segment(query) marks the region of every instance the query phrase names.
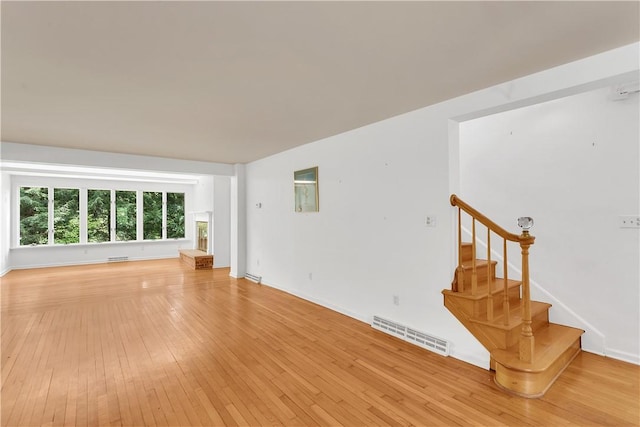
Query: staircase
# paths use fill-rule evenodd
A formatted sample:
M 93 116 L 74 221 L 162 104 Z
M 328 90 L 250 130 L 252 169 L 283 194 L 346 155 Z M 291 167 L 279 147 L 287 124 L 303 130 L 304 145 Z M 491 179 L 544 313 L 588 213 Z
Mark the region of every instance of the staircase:
M 528 227 L 533 224 L 524 224 L 523 232 L 519 235 L 508 232 L 453 194 L 450 199 L 452 206 L 458 207 L 458 263 L 451 289 L 442 290 L 445 306 L 479 341 L 491 353 L 491 369 L 495 371 L 494 380 L 499 387 L 523 397 L 541 397 L 581 350 L 581 340 L 582 330 L 548 322 L 550 304 L 530 300 L 528 257 L 530 247 L 536 239 L 529 234 Z M 508 278 L 508 244 L 516 244 L 522 258 L 522 276 L 519 280 Z M 485 233 L 486 259 L 477 259 L 477 242 L 479 238 L 476 232 L 478 225 Z M 462 212 L 470 223 L 471 242 L 462 242 Z M 496 251 L 491 249 L 492 237 L 502 239 Z M 497 254 L 501 261 L 501 278 L 496 273 L 498 262 L 492 259 Z M 524 218 L 525 223 L 531 218 Z

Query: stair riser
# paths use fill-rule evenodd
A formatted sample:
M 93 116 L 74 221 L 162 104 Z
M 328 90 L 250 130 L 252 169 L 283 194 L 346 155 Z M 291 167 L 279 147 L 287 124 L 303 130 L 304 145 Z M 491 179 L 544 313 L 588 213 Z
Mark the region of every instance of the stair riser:
M 456 306 L 463 311 L 465 316 L 470 319 L 473 318 L 486 318 L 487 306 L 486 298 L 482 298 L 478 300 L 472 300 L 465 298 L 459 298 L 454 295 L 449 295 L 445 297 L 445 304 L 448 299 L 455 300 Z M 509 301 L 512 306 L 516 305 L 519 300 L 519 294 L 517 289 L 512 289 L 510 292 L 510 297 Z M 498 309 L 503 303 L 503 299 L 501 293 L 493 296 L 494 309 Z
M 487 298 L 485 297 L 474 300 L 460 296 L 455 293 L 445 295 L 445 304 L 448 298 L 454 300 L 457 306 L 464 311 L 465 315 L 469 318 L 486 318 L 487 306 Z M 509 302 L 512 307 L 518 304 L 520 297 L 520 292 L 518 287 L 509 288 Z M 497 293 L 492 295 L 494 309 L 497 311 L 503 304 L 503 293 Z
M 464 262 L 473 260 L 472 259 L 472 246 L 470 245 L 463 245 L 461 249 L 462 261 Z
M 486 334 L 494 343 L 496 348 L 506 349 L 518 343 L 521 334 L 522 326 L 522 322 L 511 324 L 509 329 L 505 330 L 497 328 L 494 328 L 488 325 L 479 325 L 480 328 L 484 329 Z M 549 324 L 548 317 L 548 309 L 535 315 L 532 319 L 532 329 L 535 336 L 536 331 Z
M 473 304 L 471 306 L 470 317 L 475 318 L 486 318 L 487 308 L 487 299 L 486 297 L 476 301 L 472 301 Z M 518 302 L 520 298 L 520 293 L 519 288 L 510 288 L 508 292 L 509 298 L 509 304 L 514 307 Z M 502 307 L 504 298 L 502 293 L 497 293 L 492 295 L 493 300 L 493 304 L 494 310 L 498 310 L 499 307 Z
M 477 281 L 478 286 L 479 285 L 487 282 L 487 277 L 491 277 L 491 279 L 495 279 L 496 275 L 496 264 L 492 264 L 489 273 L 486 266 L 481 266 L 476 267 Z M 473 273 L 471 268 L 465 268 L 464 275 L 464 285 L 465 289 L 471 289 L 472 279 Z

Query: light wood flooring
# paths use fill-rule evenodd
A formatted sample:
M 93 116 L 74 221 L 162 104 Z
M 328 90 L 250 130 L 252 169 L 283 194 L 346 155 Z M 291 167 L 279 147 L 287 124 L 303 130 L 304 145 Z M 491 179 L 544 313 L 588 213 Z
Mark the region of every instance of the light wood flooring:
M 582 352 L 543 398 L 531 400 L 506 394 L 497 388 L 489 371 L 415 347 L 373 329 L 368 325 L 268 287 L 230 278 L 226 269 L 193 271 L 176 259 L 13 271 L 1 279 L 1 315 L 2 365 L 1 418 L 3 426 L 58 425 L 189 426 L 258 425 L 334 426 L 415 425 L 559 426 L 564 425 L 639 425 L 639 383 L 640 367 Z

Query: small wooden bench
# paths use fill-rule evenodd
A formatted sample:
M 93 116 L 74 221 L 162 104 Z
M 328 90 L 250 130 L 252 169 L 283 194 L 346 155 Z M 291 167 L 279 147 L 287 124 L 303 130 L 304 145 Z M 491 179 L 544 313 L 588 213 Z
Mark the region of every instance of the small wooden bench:
M 190 266 L 195 269 L 213 269 L 213 255 L 208 254 L 205 252 L 198 250 L 179 250 L 180 258 L 182 261 L 186 263 Z

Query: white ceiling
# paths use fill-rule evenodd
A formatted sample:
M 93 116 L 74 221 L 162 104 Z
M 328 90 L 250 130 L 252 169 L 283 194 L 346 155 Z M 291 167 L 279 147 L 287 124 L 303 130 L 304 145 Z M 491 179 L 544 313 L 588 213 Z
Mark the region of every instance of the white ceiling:
M 640 40 L 639 2 L 134 2 L 10 2 L 1 2 L 2 141 L 228 163 L 244 163 L 447 99 Z

